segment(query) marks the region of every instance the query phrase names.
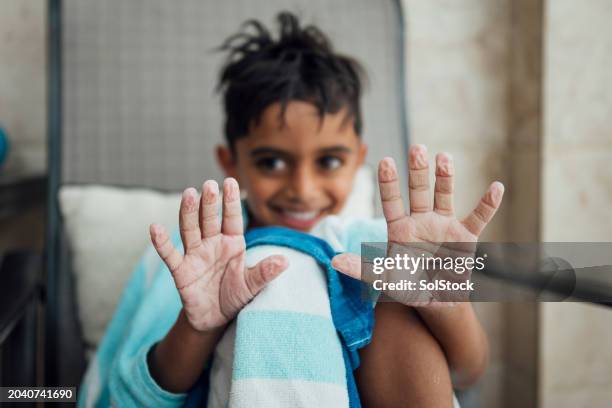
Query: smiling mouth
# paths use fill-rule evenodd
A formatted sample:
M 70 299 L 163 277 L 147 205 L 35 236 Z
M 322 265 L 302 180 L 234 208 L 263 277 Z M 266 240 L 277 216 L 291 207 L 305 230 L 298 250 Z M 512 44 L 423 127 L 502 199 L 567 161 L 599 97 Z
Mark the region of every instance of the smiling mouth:
M 322 212 L 318 210 L 302 212 L 286 210 L 281 210 L 282 214 L 287 217 L 296 219 L 302 221 L 309 221 L 314 219 Z
M 325 212 L 326 209 L 320 210 L 298 211 L 286 209 L 278 207 L 272 207 L 276 213 L 280 216 L 282 223 L 292 228 L 299 229 L 309 229 L 317 223 Z

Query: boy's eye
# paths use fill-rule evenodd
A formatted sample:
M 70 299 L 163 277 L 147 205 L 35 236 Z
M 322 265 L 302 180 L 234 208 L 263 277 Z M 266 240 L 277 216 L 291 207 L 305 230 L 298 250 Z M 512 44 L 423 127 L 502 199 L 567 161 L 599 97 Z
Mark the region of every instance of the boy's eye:
M 283 159 L 276 157 L 268 157 L 266 158 L 261 158 L 256 161 L 256 166 L 261 169 L 267 171 L 272 171 L 276 172 L 285 170 L 288 164 Z
M 339 158 L 334 156 L 322 156 L 318 161 L 318 165 L 324 170 L 334 170 L 342 166 L 343 165 L 343 161 Z

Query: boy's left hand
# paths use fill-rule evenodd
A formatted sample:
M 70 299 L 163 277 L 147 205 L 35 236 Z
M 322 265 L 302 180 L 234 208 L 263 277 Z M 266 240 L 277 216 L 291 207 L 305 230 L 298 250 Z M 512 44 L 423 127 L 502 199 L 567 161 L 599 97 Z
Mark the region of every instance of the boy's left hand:
M 379 163 L 378 175 L 381 199 L 384 215 L 387 222 L 389 250 L 387 256 L 394 256 L 392 247 L 401 247 L 401 244 L 417 243 L 416 246 L 432 244 L 436 246 L 452 243 L 476 243 L 482 231 L 491 220 L 501 203 L 505 187 L 499 182 L 493 182 L 474 210 L 461 221 L 455 217 L 453 203 L 453 181 L 454 171 L 450 155 L 442 153 L 436 155 L 436 176 L 433 206 L 431 205 L 429 183 L 429 168 L 426 148 L 422 144 L 410 147 L 409 156 L 409 183 L 410 213 L 405 212 L 396 166 L 392 158 L 385 158 Z M 333 258 L 332 265 L 339 271 L 356 279 L 364 280 L 361 270 L 361 257 L 354 254 L 344 253 Z M 408 305 L 419 306 L 433 304 L 435 299 L 413 301 L 391 292 L 385 292 L 396 300 Z M 446 245 L 447 253 L 450 246 Z

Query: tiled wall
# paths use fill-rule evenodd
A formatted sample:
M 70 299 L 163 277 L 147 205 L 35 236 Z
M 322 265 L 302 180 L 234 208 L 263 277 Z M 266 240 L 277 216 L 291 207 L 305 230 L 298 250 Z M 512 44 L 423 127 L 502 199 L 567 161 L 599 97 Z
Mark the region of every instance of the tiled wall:
M 404 6 L 406 15 L 407 39 L 409 113 L 412 142 L 426 143 L 432 157 L 439 151 L 447 151 L 454 155 L 457 172 L 456 179 L 456 206 L 458 214 L 466 214 L 477 202 L 489 183 L 497 179 L 506 181 L 507 171 L 503 157 L 506 151 L 508 80 L 508 34 L 509 8 L 506 0 L 463 1 L 461 5 L 446 1 L 432 1 L 406 0 Z M 503 237 L 506 230 L 503 213 L 485 232 L 487 238 Z
M 612 241 L 612 235 L 612 61 L 612 2 L 605 0 L 556 0 L 547 2 L 546 17 L 545 87 L 546 91 L 542 213 L 543 239 L 547 241 Z M 543 304 L 541 309 L 540 368 L 540 395 L 542 407 L 609 407 L 612 401 L 612 309 L 581 304 Z

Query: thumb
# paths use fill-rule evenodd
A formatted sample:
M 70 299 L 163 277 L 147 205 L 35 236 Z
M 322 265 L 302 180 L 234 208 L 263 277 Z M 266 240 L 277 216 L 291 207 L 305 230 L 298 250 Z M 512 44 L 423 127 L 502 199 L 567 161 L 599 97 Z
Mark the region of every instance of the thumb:
M 358 255 L 350 253 L 343 253 L 345 254 L 336 255 L 332 260 L 332 265 L 335 269 L 344 274 L 355 279 L 360 280 L 362 279 L 361 262 L 361 257 Z
M 288 267 L 289 263 L 286 257 L 279 255 L 273 255 L 262 260 L 252 267 L 247 269 L 245 279 L 248 287 L 253 297 L 259 293 L 268 283 L 274 279 Z

